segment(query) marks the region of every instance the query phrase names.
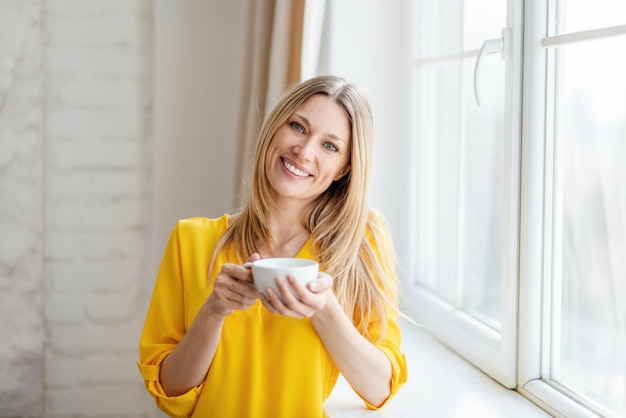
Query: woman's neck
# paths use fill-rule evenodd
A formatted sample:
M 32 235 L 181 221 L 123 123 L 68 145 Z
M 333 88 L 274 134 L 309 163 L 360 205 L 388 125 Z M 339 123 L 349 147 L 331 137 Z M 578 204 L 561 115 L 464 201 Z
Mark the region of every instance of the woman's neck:
M 293 257 L 297 254 L 309 237 L 310 233 L 304 224 L 302 215 L 302 211 L 297 212 L 289 211 L 289 212 L 282 210 L 271 215 L 269 221 L 272 242 L 260 249 L 262 257 Z

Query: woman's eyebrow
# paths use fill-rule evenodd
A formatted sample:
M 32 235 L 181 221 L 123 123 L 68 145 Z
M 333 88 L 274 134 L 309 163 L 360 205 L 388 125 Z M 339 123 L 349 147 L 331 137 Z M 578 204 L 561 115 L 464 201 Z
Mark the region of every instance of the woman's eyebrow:
M 329 137 L 335 140 L 347 143 L 345 140 L 332 133 L 324 133 L 323 135 L 327 137 Z M 293 117 L 294 116 L 302 120 L 306 125 L 311 126 L 311 124 L 309 120 L 304 116 L 296 113 L 293 113 Z

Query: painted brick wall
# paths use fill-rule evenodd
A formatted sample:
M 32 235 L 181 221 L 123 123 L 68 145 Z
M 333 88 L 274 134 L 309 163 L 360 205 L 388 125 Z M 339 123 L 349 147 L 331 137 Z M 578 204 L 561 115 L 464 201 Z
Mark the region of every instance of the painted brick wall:
M 45 350 L 45 412 L 50 417 L 88 416 L 145 416 L 155 408 L 144 390 L 136 369 L 138 338 L 145 314 L 143 291 L 148 262 L 150 225 L 151 116 L 152 2 L 147 0 L 49 0 L 44 2 L 45 76 L 45 165 L 45 270 L 47 334 Z
M 44 321 L 42 313 L 44 260 L 43 255 L 43 121 L 43 81 L 42 66 L 43 48 L 40 29 L 42 25 L 40 0 L 7 1 L 0 0 L 0 416 L 42 416 L 44 395 L 42 380 L 43 367 Z
M 144 319 L 148 286 L 152 285 L 148 264 L 151 223 L 151 153 L 153 1 L 146 0 L 0 0 L 0 417 L 128 417 L 155 416 L 153 403 L 144 389 L 136 368 L 138 337 Z

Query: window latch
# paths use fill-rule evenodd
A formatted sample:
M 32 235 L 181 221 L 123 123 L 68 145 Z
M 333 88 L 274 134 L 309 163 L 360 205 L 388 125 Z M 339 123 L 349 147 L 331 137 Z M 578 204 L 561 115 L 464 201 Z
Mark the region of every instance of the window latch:
M 501 38 L 491 39 L 484 41 L 476 60 L 474 72 L 474 92 L 477 105 L 480 106 L 480 89 L 479 85 L 481 64 L 483 56 L 495 53 L 500 53 L 503 60 L 506 58 L 505 54 L 507 50 L 509 42 L 509 28 L 504 28 L 502 31 Z

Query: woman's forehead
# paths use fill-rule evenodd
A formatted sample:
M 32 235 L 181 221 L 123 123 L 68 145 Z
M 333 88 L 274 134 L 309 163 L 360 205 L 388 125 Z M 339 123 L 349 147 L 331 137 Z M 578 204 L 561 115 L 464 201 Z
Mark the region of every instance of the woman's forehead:
M 347 143 L 350 139 L 351 135 L 351 125 L 350 120 L 344 108 L 334 99 L 328 96 L 320 94 L 316 94 L 308 98 L 293 111 L 292 116 L 300 119 L 307 124 L 310 128 L 322 131 L 329 136 L 334 137 Z

